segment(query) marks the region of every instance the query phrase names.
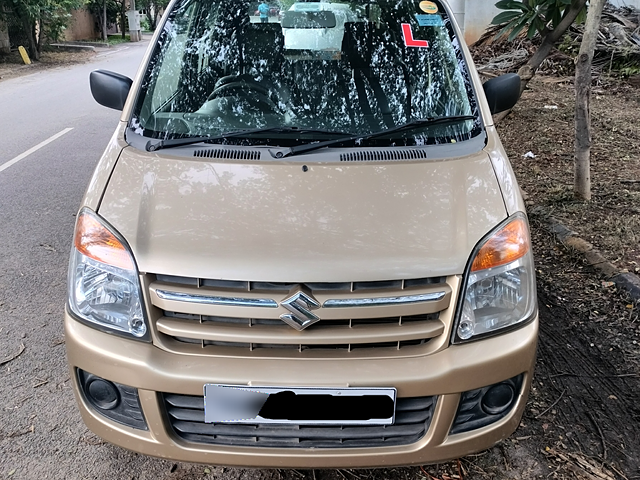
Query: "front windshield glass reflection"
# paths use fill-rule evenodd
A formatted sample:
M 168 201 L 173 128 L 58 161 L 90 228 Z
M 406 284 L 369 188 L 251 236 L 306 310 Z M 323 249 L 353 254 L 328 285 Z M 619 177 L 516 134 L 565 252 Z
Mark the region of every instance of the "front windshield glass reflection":
M 467 140 L 481 132 L 477 106 L 458 40 L 454 35 L 448 16 L 438 1 L 396 0 L 333 2 L 297 2 L 282 0 L 268 3 L 242 0 L 183 0 L 177 3 L 164 25 L 148 68 L 130 125 L 136 133 L 149 137 L 166 139 L 190 136 L 213 136 L 245 129 L 284 127 L 279 133 L 250 134 L 227 141 L 278 144 L 306 143 L 311 139 L 330 140 L 344 134 L 363 135 L 388 129 L 416 120 L 473 114 L 476 119 L 410 129 L 389 138 L 379 137 L 374 142 L 413 144 L 441 143 Z

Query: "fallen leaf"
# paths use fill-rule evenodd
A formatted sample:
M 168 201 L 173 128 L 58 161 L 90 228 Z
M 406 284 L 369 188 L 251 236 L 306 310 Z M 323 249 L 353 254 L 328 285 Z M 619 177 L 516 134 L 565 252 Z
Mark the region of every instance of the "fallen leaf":
M 41 244 L 39 245 L 49 251 L 56 252 L 55 248 L 48 244 Z
M 211 472 L 212 471 L 208 468 L 205 468 L 204 471 L 205 474 L 210 474 Z
M 24 352 L 25 348 L 24 344 L 21 343 L 20 348 L 18 352 L 12 356 L 0 361 L 0 366 L 4 365 L 14 360 L 18 357 Z

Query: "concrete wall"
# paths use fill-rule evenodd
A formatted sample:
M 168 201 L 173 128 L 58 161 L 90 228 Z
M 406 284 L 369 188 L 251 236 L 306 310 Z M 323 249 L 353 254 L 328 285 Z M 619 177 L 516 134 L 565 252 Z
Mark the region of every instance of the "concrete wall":
M 468 44 L 472 44 L 480 38 L 495 16 L 500 11 L 495 7 L 495 3 L 499 0 L 448 0 L 458 23 L 464 31 L 465 39 Z M 640 0 L 610 0 L 610 3 L 617 6 L 632 6 L 640 9 Z
M 501 11 L 495 7 L 496 0 L 467 0 L 466 3 L 464 30 L 465 39 L 468 44 L 472 44 L 480 38 L 490 24 L 492 19 Z
M 97 38 L 100 34 L 95 30 L 96 26 L 96 21 L 93 15 L 86 9 L 80 9 L 72 11 L 72 18 L 68 26 L 64 32 L 64 41 L 90 40 Z
M 4 22 L 0 21 L 0 54 L 6 54 L 10 53 L 10 42 L 7 27 Z
M 465 35 L 465 39 L 468 44 L 474 43 L 483 33 L 499 10 L 495 8 L 495 3 L 499 0 L 447 0 L 452 9 L 455 17 L 458 23 L 463 30 Z

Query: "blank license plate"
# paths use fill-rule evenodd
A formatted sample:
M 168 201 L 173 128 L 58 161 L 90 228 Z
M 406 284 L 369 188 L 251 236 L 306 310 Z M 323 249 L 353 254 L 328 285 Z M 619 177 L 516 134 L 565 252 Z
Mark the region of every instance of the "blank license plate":
M 256 387 L 208 384 L 204 385 L 205 423 L 268 424 L 325 425 L 389 425 L 394 424 L 396 392 L 395 388 L 362 388 Z

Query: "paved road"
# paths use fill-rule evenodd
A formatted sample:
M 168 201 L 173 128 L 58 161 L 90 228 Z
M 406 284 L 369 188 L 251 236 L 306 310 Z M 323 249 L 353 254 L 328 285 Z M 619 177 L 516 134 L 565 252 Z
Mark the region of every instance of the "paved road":
M 63 340 L 62 316 L 66 293 L 66 272 L 75 214 L 91 174 L 119 119 L 119 112 L 101 107 L 92 100 L 88 85 L 88 73 L 98 67 L 133 76 L 146 48 L 146 43 L 121 47 L 96 56 L 90 63 L 39 72 L 28 76 L 0 82 L 0 361 L 20 351 L 22 344 L 26 349 L 17 359 L 0 366 L 0 478 L 25 479 L 58 478 L 62 479 L 89 478 L 109 479 L 154 478 L 196 478 L 202 476 L 203 466 L 179 465 L 172 474 L 173 463 L 141 457 L 119 448 L 103 444 L 85 428 L 78 413 L 69 383 Z M 61 132 L 67 132 L 8 167 L 7 163 Z

